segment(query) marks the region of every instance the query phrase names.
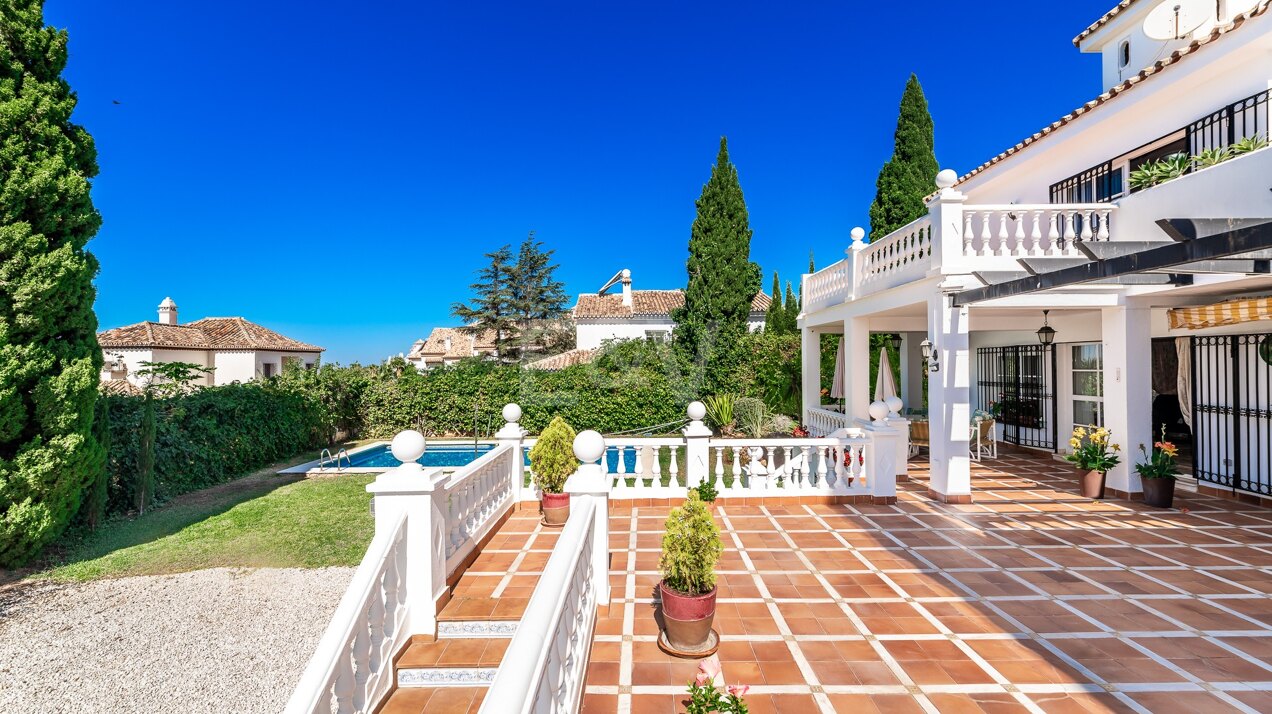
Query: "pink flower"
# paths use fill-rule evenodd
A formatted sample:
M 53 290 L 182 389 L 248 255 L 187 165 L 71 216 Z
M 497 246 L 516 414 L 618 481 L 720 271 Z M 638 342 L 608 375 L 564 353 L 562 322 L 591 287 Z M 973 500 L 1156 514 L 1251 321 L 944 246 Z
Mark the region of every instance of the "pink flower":
M 749 685 L 731 685 L 727 687 L 728 694 L 739 698 L 745 695 L 749 690 Z
M 713 655 L 700 663 L 698 673 L 694 680 L 701 686 L 709 682 L 713 685 L 722 685 L 724 682 L 722 674 L 722 667 L 719 659 L 717 655 Z

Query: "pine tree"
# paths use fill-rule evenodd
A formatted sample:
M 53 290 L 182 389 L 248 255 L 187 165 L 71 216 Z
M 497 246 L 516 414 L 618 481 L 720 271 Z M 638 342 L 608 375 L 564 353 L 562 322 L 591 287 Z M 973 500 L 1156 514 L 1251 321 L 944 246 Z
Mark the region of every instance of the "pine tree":
M 798 316 L 801 310 L 798 299 L 796 297 L 791 283 L 789 280 L 786 285 L 783 331 L 788 334 L 793 334 L 798 332 Z
M 782 303 L 782 298 L 778 273 L 774 270 L 772 288 L 770 298 L 770 303 L 765 316 L 765 332 L 778 333 L 782 331 L 784 326 L 785 314 Z
M 876 184 L 876 196 L 870 208 L 871 240 L 878 239 L 926 214 L 924 198 L 935 191 L 934 179 L 940 168 L 934 153 L 934 137 L 933 124 L 922 89 L 916 76 L 912 74 L 907 82 L 901 102 L 894 138 L 894 152 L 891 158 L 880 170 Z
M 469 287 L 475 292 L 470 304 L 454 303 L 450 313 L 465 323 L 460 329 L 466 334 L 478 335 L 490 330 L 494 336 L 496 356 L 502 361 L 516 335 L 516 323 L 513 305 L 511 251 L 509 246 L 505 245 L 495 251 L 485 254 L 490 264 L 478 271 L 478 280 Z
M 61 75 L 67 64 L 67 33 L 44 25 L 41 0 L 0 0 L 0 568 L 20 566 L 61 533 L 78 510 L 85 490 L 103 467 L 103 450 L 93 435 L 92 424 L 102 361 L 93 309 L 97 261 L 85 248 L 102 223 L 90 199 L 90 179 L 98 174 L 95 146 L 88 132 L 70 120 L 77 98 Z
M 746 331 L 752 302 L 761 285 L 760 267 L 749 258 L 751 235 L 747 210 L 736 167 L 729 161 L 726 138 L 722 138 L 715 166 L 696 203 L 697 214 L 691 228 L 687 266 L 688 279 L 684 305 L 672 314 L 677 326 L 674 332 L 677 350 L 683 359 L 695 366 L 694 379 L 703 395 L 726 389 L 740 356 L 740 342 Z
M 543 250 L 543 242 L 535 240 L 532 230 L 520 246 L 516 263 L 511 267 L 508 279 L 510 290 L 510 307 L 517 324 L 517 347 L 523 358 L 527 352 L 542 352 L 561 330 L 556 321 L 563 316 L 568 298 L 564 289 L 564 283 L 555 279 L 555 272 L 558 266 L 552 262 L 553 250 Z

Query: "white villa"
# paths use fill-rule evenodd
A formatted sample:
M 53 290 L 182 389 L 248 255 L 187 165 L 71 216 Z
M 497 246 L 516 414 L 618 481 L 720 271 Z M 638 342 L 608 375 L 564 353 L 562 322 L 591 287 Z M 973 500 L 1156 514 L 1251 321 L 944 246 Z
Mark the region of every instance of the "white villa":
M 668 341 L 675 326 L 670 313 L 684 304 L 684 293 L 681 289 L 661 290 L 633 290 L 631 270 L 625 269 L 618 272 L 595 293 L 581 293 L 572 311 L 576 327 L 577 342 L 576 348 L 580 350 L 595 350 L 607 340 L 640 338 Z M 753 331 L 763 328 L 765 315 L 770 303 L 770 297 L 761 291 L 754 297 L 747 327 Z M 617 284 L 622 288 L 619 294 L 607 292 Z
M 468 334 L 457 328 L 439 327 L 432 330 L 427 339 L 417 340 L 406 355 L 406 360 L 421 371 L 440 366 L 450 366 L 465 358 L 476 357 L 493 357 L 495 353 L 494 332 L 487 331 L 477 335 Z
M 1108 486 L 1122 496 L 1140 493 L 1140 480 L 1132 467 L 1140 444 L 1152 445 L 1162 424 L 1182 442 L 1202 491 L 1219 491 L 1255 499 L 1272 497 L 1272 223 L 1272 151 L 1267 148 L 1272 61 L 1272 19 L 1268 0 L 1222 0 L 1211 3 L 1123 2 L 1073 40 L 1081 51 L 1102 54 L 1105 90 L 1095 98 L 963 176 L 942 170 L 925 216 L 889 235 L 863 243 L 864 232 L 855 228 L 846 259 L 803 278 L 803 397 L 806 422 L 830 430 L 864 419 L 871 399 L 866 369 L 848 369 L 843 414 L 821 405 L 820 334 L 843 335 L 847 365 L 865 364 L 870 332 L 900 333 L 903 345 L 901 397 L 908 409 L 928 414 L 933 496 L 950 501 L 970 500 L 968 421 L 974 409 L 999 408 L 998 439 L 1044 452 L 1064 452 L 1074 425 L 1106 425 L 1127 457 L 1109 475 Z M 1175 153 L 1193 157 L 1172 179 L 1146 185 L 1137 169 Z
M 143 363 L 185 362 L 214 369 L 195 383 L 207 386 L 244 382 L 281 373 L 285 364 L 294 362 L 310 368 L 317 364 L 324 348 L 294 340 L 241 317 L 210 317 L 183 324 L 178 323 L 178 306 L 167 296 L 158 307 L 158 321 L 146 321 L 98 332 L 98 341 L 103 351 L 104 365 L 101 378 L 104 383 L 125 381 L 137 388 L 144 386 L 145 376 L 139 374 Z

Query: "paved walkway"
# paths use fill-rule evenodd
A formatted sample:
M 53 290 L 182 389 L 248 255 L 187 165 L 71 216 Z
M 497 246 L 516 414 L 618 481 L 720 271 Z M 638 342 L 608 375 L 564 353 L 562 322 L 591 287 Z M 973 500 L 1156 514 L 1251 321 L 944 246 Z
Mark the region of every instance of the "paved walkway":
M 1094 502 L 1077 497 L 1073 471 L 1067 464 L 1007 455 L 975 467 L 973 505 L 947 505 L 927 499 L 925 481 L 907 482 L 896 506 L 720 507 L 716 512 L 727 548 L 720 566 L 717 629 L 722 635 L 720 655 L 728 683 L 752 685 L 747 700 L 753 714 L 769 712 L 1170 712 L 1272 712 L 1272 511 L 1186 493 L 1169 512 L 1119 500 Z M 653 599 L 665 508 L 641 508 L 611 517 L 613 599 L 608 614 L 598 621 L 583 709 L 588 712 L 678 712 L 697 663 L 674 659 L 657 650 Z M 499 584 L 515 588 L 519 575 Z

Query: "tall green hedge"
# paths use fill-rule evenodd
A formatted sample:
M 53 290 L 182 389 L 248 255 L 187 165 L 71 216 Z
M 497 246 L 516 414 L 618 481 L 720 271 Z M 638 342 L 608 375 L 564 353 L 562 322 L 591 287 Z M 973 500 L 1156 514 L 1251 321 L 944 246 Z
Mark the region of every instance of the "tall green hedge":
M 200 389 L 189 394 L 155 401 L 154 484 L 154 493 L 145 499 L 162 501 L 180 494 L 221 483 L 243 474 L 319 446 L 324 440 L 326 417 L 320 405 L 301 394 L 270 383 L 248 383 Z M 139 502 L 139 480 L 145 465 L 141 450 L 146 398 L 114 395 L 104 397 L 111 432 L 108 457 L 109 511 L 118 513 L 134 510 Z

